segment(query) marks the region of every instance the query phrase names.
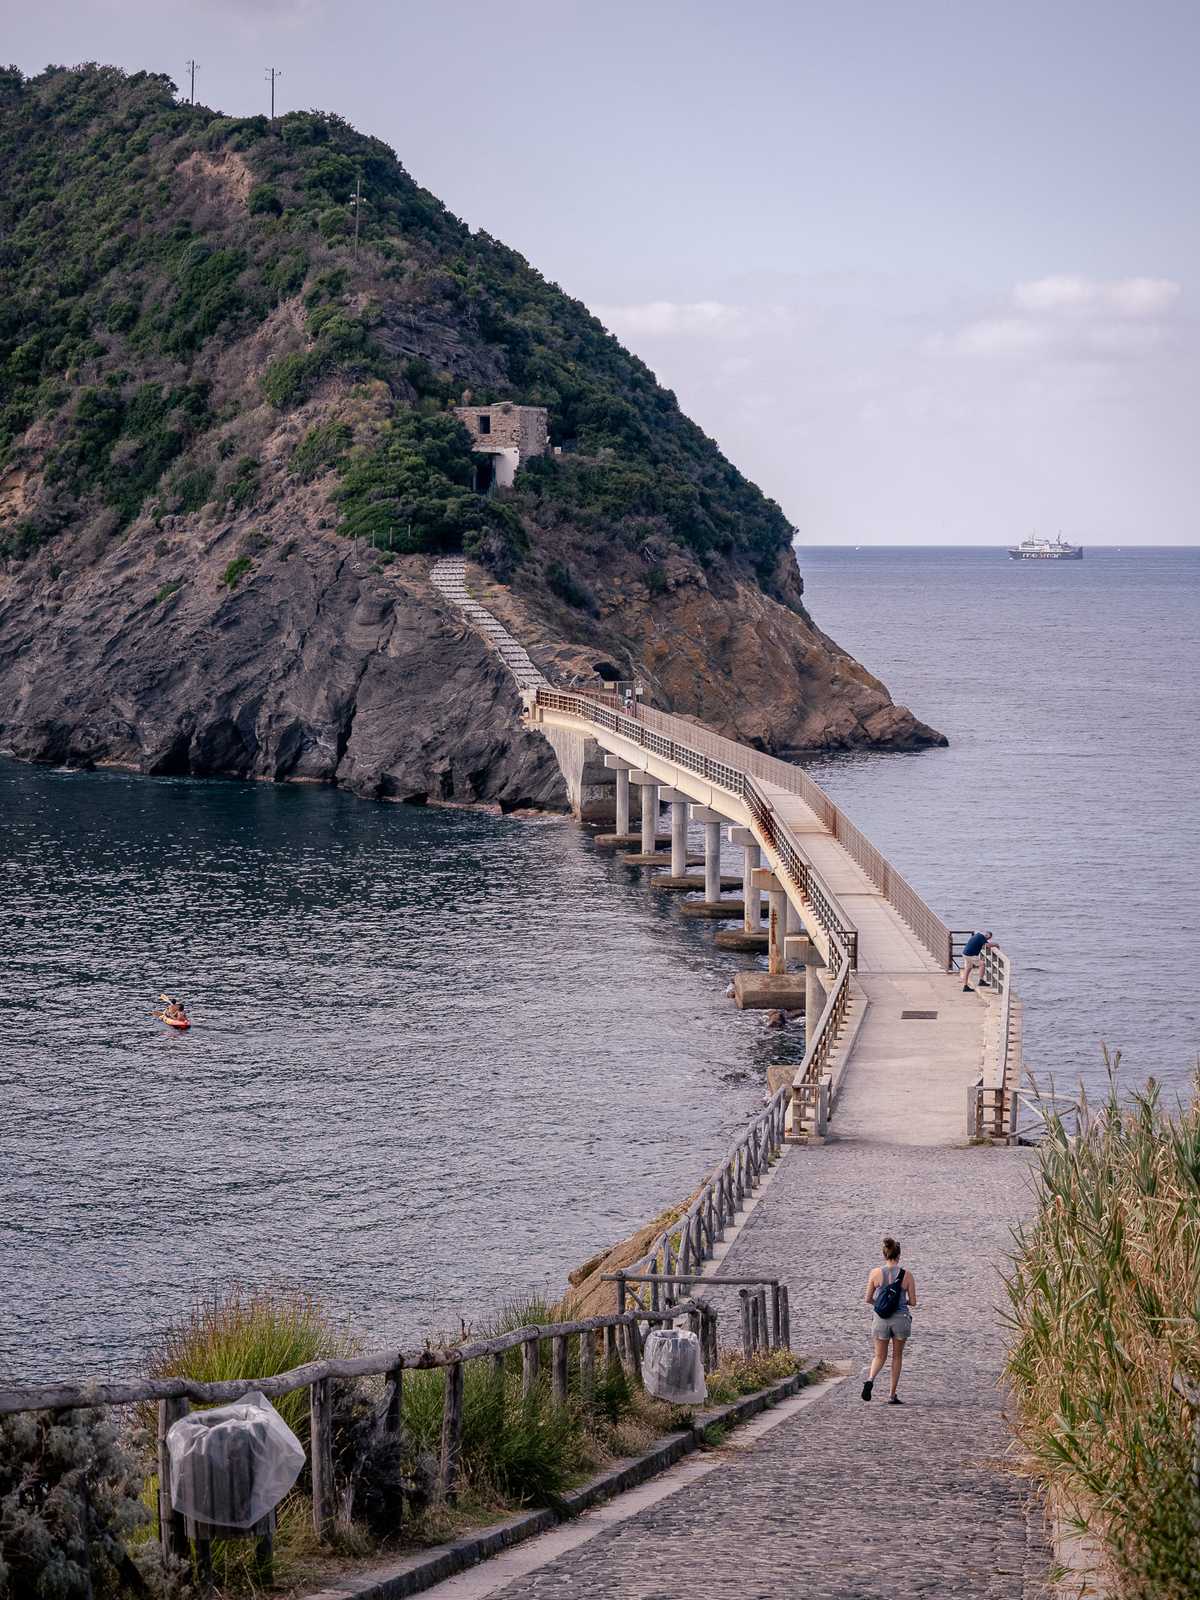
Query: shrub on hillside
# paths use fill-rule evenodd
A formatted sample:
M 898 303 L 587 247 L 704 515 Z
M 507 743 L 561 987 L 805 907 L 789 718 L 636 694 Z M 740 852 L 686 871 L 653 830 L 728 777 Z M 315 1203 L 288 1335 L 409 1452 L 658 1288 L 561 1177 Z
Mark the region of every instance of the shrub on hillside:
M 469 434 L 452 415 L 399 411 L 374 445 L 351 455 L 335 498 L 343 509 L 341 532 L 403 553 L 460 547 L 467 531 L 493 527 L 512 530 L 514 539 L 520 537 L 519 525 L 510 509 L 473 492 L 474 465 Z

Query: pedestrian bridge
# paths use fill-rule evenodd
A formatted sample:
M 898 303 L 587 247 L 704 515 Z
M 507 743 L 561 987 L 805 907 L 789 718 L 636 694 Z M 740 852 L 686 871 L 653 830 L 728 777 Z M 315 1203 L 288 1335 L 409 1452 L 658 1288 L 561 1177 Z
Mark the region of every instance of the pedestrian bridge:
M 553 687 L 533 667 L 523 649 L 480 604 L 465 594 L 465 563 L 447 560 L 435 567 L 434 582 L 509 665 L 524 697 L 528 722 L 560 749 L 563 735 L 594 743 L 615 775 L 616 830 L 613 842 L 642 846 L 628 860 L 670 868 L 657 881 L 668 890 L 702 886 L 687 875 L 690 822 L 704 825 L 703 909 L 716 918 L 722 914 L 722 836 L 743 849 L 742 902 L 736 911 L 747 935 L 765 944 L 769 973 L 759 982 L 742 977 L 738 999 L 785 1005 L 802 984 L 806 1053 L 790 1087 L 790 1138 L 804 1140 L 825 1138 L 836 1115 L 836 1134 L 887 1143 L 950 1144 L 969 1138 L 1015 1138 L 1021 1075 L 1020 1011 L 1007 954 L 995 947 L 986 954 L 988 989 L 965 994 L 955 968 L 967 932 L 952 931 L 802 769 L 612 691 Z M 671 811 L 670 857 L 658 852 L 658 820 L 663 802 Z M 639 835 L 629 832 L 636 792 Z

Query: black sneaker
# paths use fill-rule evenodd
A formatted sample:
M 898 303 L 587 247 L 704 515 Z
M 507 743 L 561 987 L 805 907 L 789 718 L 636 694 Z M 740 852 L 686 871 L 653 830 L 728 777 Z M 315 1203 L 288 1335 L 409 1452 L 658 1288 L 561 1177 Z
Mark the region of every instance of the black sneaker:
M 888 1403 L 894 1405 L 900 1405 L 902 1403 L 898 1395 L 892 1395 L 890 1398 Z
M 862 1386 L 861 1397 L 864 1401 L 870 1401 L 872 1396 L 873 1384 L 873 1380 L 869 1379 L 864 1381 Z
M 978 985 L 979 988 L 989 988 L 993 987 L 989 980 L 981 979 Z
M 965 984 L 962 987 L 962 992 L 967 993 L 971 993 L 975 992 L 969 985 Z

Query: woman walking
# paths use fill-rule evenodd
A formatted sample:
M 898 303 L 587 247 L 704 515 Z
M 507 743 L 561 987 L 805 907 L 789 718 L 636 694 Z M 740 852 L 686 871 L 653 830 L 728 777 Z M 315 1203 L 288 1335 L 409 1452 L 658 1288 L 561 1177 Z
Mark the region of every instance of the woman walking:
M 912 1331 L 911 1311 L 917 1307 L 917 1290 L 912 1274 L 899 1265 L 900 1245 L 896 1240 L 886 1236 L 882 1242 L 883 1264 L 872 1269 L 867 1282 L 864 1302 L 874 1307 L 873 1332 L 875 1353 L 862 1388 L 862 1400 L 871 1400 L 874 1381 L 888 1360 L 889 1342 L 891 1347 L 891 1390 L 889 1404 L 900 1404 L 897 1389 L 903 1362 L 904 1346 Z

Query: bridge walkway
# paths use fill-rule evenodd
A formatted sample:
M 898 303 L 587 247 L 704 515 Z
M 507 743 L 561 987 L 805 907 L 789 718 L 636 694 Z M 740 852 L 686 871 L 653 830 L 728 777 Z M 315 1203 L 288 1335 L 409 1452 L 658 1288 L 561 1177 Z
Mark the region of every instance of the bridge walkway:
M 842 1131 L 867 1139 L 905 1138 L 914 1143 L 964 1141 L 968 1131 L 1004 1138 L 1013 1129 L 1021 1071 L 1019 1014 L 1011 984 L 1011 963 L 1001 950 L 989 952 L 987 973 L 993 989 L 965 994 L 952 971 L 955 935 L 801 768 L 735 742 L 684 718 L 619 701 L 613 693 L 561 690 L 548 686 L 519 643 L 469 595 L 465 562 L 458 557 L 437 563 L 432 578 L 446 598 L 497 649 L 525 693 L 530 723 L 551 737 L 562 733 L 595 743 L 624 770 L 636 773 L 657 806 L 658 784 L 673 796 L 672 805 L 723 818 L 756 839 L 781 900 L 786 896 L 823 962 L 824 1008 L 806 1019 L 806 1054 L 792 1087 L 793 1129 L 824 1137 L 835 1107 Z M 991 1120 L 984 1128 L 984 1097 L 990 1096 Z M 772 916 L 776 940 L 783 920 Z

